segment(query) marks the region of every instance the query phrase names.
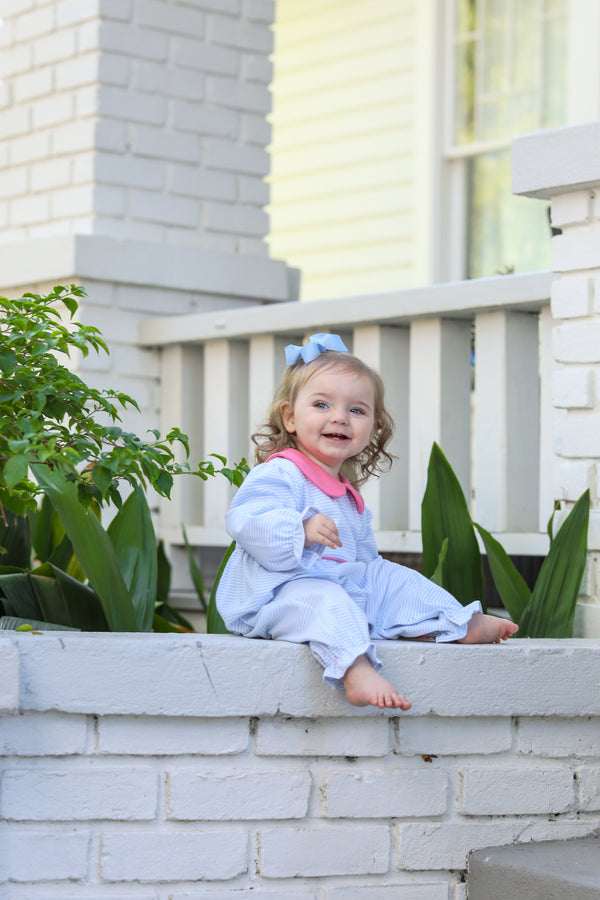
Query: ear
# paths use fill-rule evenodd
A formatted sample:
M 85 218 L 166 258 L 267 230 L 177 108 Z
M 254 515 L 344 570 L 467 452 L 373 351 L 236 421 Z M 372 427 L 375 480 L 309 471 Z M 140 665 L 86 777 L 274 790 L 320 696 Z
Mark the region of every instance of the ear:
M 295 433 L 295 428 L 293 410 L 293 406 L 287 402 L 281 404 L 280 410 L 283 423 L 287 432 L 291 434 Z

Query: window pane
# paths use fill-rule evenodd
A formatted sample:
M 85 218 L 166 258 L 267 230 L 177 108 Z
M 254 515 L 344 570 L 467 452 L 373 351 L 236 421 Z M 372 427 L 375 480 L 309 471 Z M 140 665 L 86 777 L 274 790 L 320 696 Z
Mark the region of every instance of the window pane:
M 566 80 L 565 23 L 564 17 L 557 17 L 546 21 L 544 31 L 543 89 L 542 100 L 542 118 L 541 127 L 548 128 L 564 124 L 566 116 Z
M 473 141 L 475 136 L 474 131 L 474 90 L 475 68 L 475 41 L 468 41 L 458 45 L 456 49 L 455 62 L 456 68 L 454 113 L 455 117 L 454 126 L 454 141 L 459 144 Z
M 483 23 L 482 74 L 482 90 L 484 94 L 503 91 L 507 90 L 506 51 L 506 13 L 507 7 L 506 0 L 489 0 L 485 7 L 486 13 Z
M 550 230 L 546 204 L 512 196 L 510 174 L 510 150 L 477 156 L 468 163 L 471 189 L 469 200 L 469 220 L 470 244 L 468 250 L 468 278 L 491 276 L 506 271 L 523 272 L 550 268 Z
M 456 19 L 456 28 L 457 34 L 461 35 L 473 31 L 476 26 L 476 0 L 457 0 Z
M 535 90 L 537 86 L 540 36 L 537 17 L 537 3 L 527 2 L 521 4 L 514 20 L 514 44 L 512 54 L 512 73 L 513 89 L 518 90 Z

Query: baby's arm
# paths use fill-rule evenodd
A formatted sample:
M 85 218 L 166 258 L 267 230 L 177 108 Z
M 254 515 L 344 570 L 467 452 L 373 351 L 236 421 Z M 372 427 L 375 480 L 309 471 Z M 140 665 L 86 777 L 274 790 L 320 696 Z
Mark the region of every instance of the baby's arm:
M 306 537 L 304 545 L 309 546 L 314 543 L 319 543 L 332 549 L 341 548 L 343 545 L 340 539 L 337 527 L 334 521 L 326 515 L 320 513 L 316 513 L 303 521 L 303 526 Z

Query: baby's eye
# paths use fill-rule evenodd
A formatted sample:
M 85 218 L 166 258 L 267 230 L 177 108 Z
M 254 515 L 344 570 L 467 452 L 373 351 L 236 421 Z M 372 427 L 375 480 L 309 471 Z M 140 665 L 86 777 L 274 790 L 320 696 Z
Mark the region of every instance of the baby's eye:
M 316 408 L 322 409 L 327 408 L 327 405 L 325 401 L 319 400 L 321 401 L 315 401 L 314 406 Z
M 351 408 L 350 412 L 354 414 L 364 415 L 365 413 L 364 409 L 354 407 L 356 408 Z

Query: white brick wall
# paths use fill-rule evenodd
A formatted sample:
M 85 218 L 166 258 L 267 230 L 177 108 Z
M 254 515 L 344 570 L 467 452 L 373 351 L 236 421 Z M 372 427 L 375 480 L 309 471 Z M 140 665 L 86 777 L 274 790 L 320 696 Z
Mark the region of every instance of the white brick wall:
M 272 3 L 248 4 L 207 0 L 186 5 L 173 0 L 131 0 L 121 3 L 84 0 L 52 0 L 36 7 L 23 0 L 3 6 L 2 51 L 0 58 L 0 76 L 5 82 L 6 101 L 0 113 L 0 133 L 6 145 L 6 168 L 0 170 L 0 203 L 6 203 L 6 221 L 0 239 L 8 242 L 41 234 L 86 233 L 116 234 L 122 239 L 140 239 L 209 248 L 217 246 L 254 256 L 266 256 L 268 187 L 250 192 L 241 185 L 248 173 L 260 181 L 270 168 L 265 148 L 271 137 L 265 117 L 270 105 Z M 98 155 L 83 184 L 74 174 L 80 155 L 92 150 Z M 118 183 L 123 191 L 118 199 L 113 190 L 109 202 L 104 188 Z M 67 194 L 77 183 L 82 185 L 78 194 Z
M 472 848 L 586 835 L 600 827 L 600 699 L 597 688 L 600 641 L 515 641 L 501 648 L 383 643 L 378 648 L 386 670 L 414 701 L 409 715 L 354 708 L 322 682 L 320 669 L 305 646 L 201 635 L 23 635 L 1 632 L 0 651 L 4 715 L 0 716 L 0 841 L 0 895 L 8 900 L 198 900 L 232 900 L 247 896 L 265 900 L 466 900 L 461 876 Z M 560 670 L 570 673 L 563 690 L 559 690 Z M 496 690 L 509 679 L 515 692 Z

